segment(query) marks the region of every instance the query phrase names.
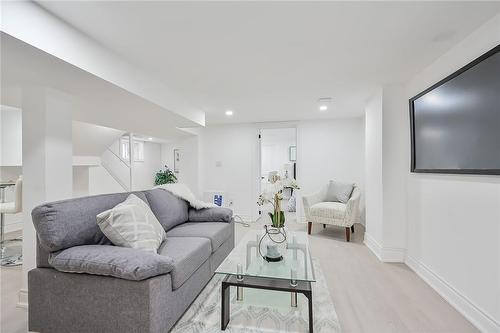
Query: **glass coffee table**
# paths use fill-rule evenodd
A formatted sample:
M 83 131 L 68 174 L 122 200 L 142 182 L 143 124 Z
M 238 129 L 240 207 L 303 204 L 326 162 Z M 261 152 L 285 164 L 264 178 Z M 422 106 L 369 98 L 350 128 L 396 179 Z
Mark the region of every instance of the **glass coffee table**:
M 216 273 L 226 275 L 222 283 L 221 329 L 225 331 L 230 319 L 230 287 L 234 286 L 237 290 L 237 301 L 243 301 L 243 288 L 264 289 L 291 293 L 291 307 L 298 307 L 297 294 L 302 294 L 308 299 L 308 316 L 309 332 L 313 333 L 313 315 L 311 283 L 315 282 L 315 275 L 308 243 L 308 235 L 304 232 L 288 232 L 286 242 L 281 245 L 283 260 L 276 262 L 269 262 L 263 259 L 259 251 L 259 244 L 261 248 L 261 252 L 265 254 L 264 243 L 259 243 L 264 231 L 252 231 L 248 232 L 245 236 L 216 270 Z

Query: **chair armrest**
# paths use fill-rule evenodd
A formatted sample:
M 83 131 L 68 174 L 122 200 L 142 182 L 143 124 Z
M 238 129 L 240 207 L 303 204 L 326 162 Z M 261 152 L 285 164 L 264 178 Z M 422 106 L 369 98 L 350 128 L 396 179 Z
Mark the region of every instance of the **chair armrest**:
M 347 203 L 346 206 L 346 212 L 345 219 L 348 221 L 353 223 L 356 222 L 357 217 L 359 208 L 360 197 L 361 193 L 360 189 L 356 186 L 353 191 L 350 198 Z
M 173 261 L 171 258 L 142 250 L 109 245 L 83 245 L 69 248 L 55 253 L 51 253 L 49 257 L 49 264 L 59 271 L 71 273 L 82 273 L 111 276 L 128 280 L 133 280 L 138 281 L 159 275 L 166 274 L 172 271 L 174 267 Z
M 198 209 L 190 208 L 189 211 L 189 218 L 188 218 L 190 222 L 232 222 L 233 212 L 231 209 L 220 207 L 214 207 L 212 208 L 207 208 L 196 210 Z
M 304 214 L 305 212 L 306 219 L 309 219 L 309 211 L 311 206 L 315 204 L 323 201 L 325 196 L 325 192 L 326 188 L 324 188 L 318 192 L 305 196 L 302 197 L 304 209 Z

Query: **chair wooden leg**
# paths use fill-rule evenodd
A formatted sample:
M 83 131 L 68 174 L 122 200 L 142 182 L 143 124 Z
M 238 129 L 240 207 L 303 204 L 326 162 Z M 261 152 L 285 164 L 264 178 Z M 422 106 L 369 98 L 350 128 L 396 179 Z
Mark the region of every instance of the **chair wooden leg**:
M 308 233 L 310 236 L 312 229 L 312 222 L 308 222 Z
M 351 229 L 348 227 L 346 227 L 345 230 L 346 241 L 349 242 L 350 242 L 350 233 Z
M 354 233 L 355 232 L 354 229 L 354 225 L 352 225 L 351 228 L 351 232 Z
M 326 228 L 326 224 L 323 224 L 323 228 Z

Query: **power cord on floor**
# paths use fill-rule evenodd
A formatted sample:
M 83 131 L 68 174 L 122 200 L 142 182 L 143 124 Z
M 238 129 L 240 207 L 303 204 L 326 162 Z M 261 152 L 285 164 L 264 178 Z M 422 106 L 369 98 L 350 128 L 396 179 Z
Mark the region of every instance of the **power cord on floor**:
M 233 215 L 234 220 L 235 218 L 235 223 L 237 223 L 243 225 L 244 227 L 248 227 L 251 225 L 248 223 L 244 222 L 244 220 L 240 217 L 242 216 L 237 215 Z M 237 217 L 239 220 L 238 222 L 236 219 Z

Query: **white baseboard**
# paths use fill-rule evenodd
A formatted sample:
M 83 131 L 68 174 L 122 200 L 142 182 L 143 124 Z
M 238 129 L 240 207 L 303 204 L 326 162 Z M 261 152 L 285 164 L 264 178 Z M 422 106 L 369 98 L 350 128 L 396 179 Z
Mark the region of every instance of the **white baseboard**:
M 404 248 L 383 247 L 370 235 L 365 231 L 364 238 L 364 242 L 367 247 L 372 251 L 379 260 L 383 262 L 405 263 L 406 251 Z
M 442 278 L 435 273 L 428 267 L 411 256 L 407 255 L 405 262 L 408 266 L 452 306 L 482 332 L 500 332 L 500 323 L 493 318 L 488 314 L 478 307 L 470 300 L 466 296 L 462 294 Z
M 381 256 L 383 262 L 404 263 L 405 261 L 406 254 L 406 250 L 402 248 L 383 247 L 382 249 Z
M 383 260 L 381 258 L 381 245 L 371 236 L 365 231 L 364 238 L 364 243 L 372 252 L 379 260 Z
M 16 305 L 17 308 L 21 308 L 26 309 L 28 308 L 28 290 L 24 289 L 20 289 L 18 293 L 18 301 Z
M 435 273 L 428 267 L 406 253 L 405 249 L 393 248 L 384 248 L 371 236 L 365 232 L 364 241 L 365 245 L 371 250 L 380 261 L 387 262 L 403 262 L 409 267 L 453 307 L 482 332 L 500 332 L 500 323 L 491 316 L 481 309 L 442 278 Z

